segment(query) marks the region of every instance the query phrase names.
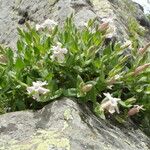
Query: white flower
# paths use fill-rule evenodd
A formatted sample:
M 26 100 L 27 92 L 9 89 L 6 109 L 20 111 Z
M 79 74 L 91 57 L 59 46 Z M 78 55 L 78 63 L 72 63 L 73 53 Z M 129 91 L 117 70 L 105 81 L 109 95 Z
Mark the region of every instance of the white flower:
M 68 50 L 66 48 L 62 48 L 62 44 L 61 43 L 57 43 L 57 46 L 52 46 L 52 49 L 50 49 L 54 52 L 53 53 L 51 57 L 52 60 L 56 60 L 55 59 L 59 62 L 60 62 L 60 63 L 64 61 L 65 57 L 64 53 L 65 54 L 67 54 Z
M 44 28 L 49 27 L 47 28 L 52 28 L 57 25 L 59 24 L 53 20 L 48 19 L 46 20 L 45 21 L 42 25 Z
M 103 17 L 102 22 L 109 23 L 113 23 L 113 19 L 115 18 L 111 17 L 107 17 L 109 18 L 104 18 Z
M 50 91 L 48 90 L 50 89 L 47 89 L 41 86 L 47 85 L 47 82 L 37 81 L 35 82 L 33 82 L 33 86 L 29 87 L 27 87 L 27 90 L 28 94 L 32 94 L 34 99 L 35 99 L 39 100 L 40 98 L 40 94 L 45 94 Z
M 59 24 L 53 20 L 48 19 L 44 21 L 45 22 L 41 24 L 37 24 L 35 28 L 37 29 L 35 30 L 40 30 L 46 28 L 52 29 L 57 25 Z
M 108 112 L 112 114 L 116 112 L 115 111 L 118 113 L 119 113 L 118 102 L 120 99 L 118 98 L 113 98 L 110 93 L 104 93 L 104 94 L 106 97 L 105 98 L 101 103 L 101 107 L 104 111 L 106 109 Z

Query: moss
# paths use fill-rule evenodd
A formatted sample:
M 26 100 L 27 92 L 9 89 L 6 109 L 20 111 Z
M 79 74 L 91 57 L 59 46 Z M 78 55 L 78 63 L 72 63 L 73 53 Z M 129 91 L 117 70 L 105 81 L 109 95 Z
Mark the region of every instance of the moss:
M 129 18 L 128 21 L 128 28 L 131 35 L 134 36 L 137 34 L 141 36 L 144 36 L 145 32 L 145 29 L 139 25 L 138 21 L 134 18 Z
M 125 5 L 126 5 L 126 10 L 127 10 L 131 13 L 135 13 L 136 11 L 136 7 L 131 3 L 134 3 L 128 0 L 123 0 Z
M 145 35 L 147 31 L 141 26 L 140 25 L 136 19 L 132 17 L 130 17 L 127 22 L 128 22 L 128 30 L 130 39 L 132 42 L 133 49 L 134 48 L 138 48 L 140 41 L 139 40 L 141 36 L 144 37 L 144 35 Z

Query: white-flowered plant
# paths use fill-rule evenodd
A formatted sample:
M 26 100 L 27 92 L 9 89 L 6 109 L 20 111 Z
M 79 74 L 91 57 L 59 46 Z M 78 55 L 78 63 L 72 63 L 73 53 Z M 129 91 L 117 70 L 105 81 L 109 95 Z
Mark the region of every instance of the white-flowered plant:
M 40 95 L 46 94 L 46 93 L 50 91 L 50 90 L 43 87 L 43 86 L 47 85 L 47 83 L 45 80 L 44 82 L 40 81 L 37 81 L 32 83 L 33 84 L 31 87 L 27 87 L 27 91 L 29 95 L 30 93 L 32 95 L 34 99 L 39 100 L 40 99 Z
M 37 31 L 45 28 L 52 29 L 57 25 L 59 24 L 53 20 L 49 19 L 47 19 L 43 22 L 45 23 L 40 24 L 36 24 L 36 29 Z
M 66 48 L 62 48 L 62 44 L 58 42 L 56 46 L 52 46 L 51 51 L 52 49 L 52 54 L 50 58 L 51 58 L 53 62 L 55 60 L 58 61 L 60 63 L 64 62 L 65 58 L 65 54 L 67 54 L 68 50 Z
M 104 100 L 101 102 L 101 107 L 103 110 L 107 110 L 108 112 L 112 114 L 116 112 L 119 113 L 118 102 L 119 101 L 122 99 L 112 97 L 110 93 L 103 93 L 105 96 Z
M 149 103 L 150 89 L 150 80 L 149 76 L 150 70 L 150 59 L 149 50 L 150 44 L 140 47 L 128 41 L 124 44 L 117 42 L 112 46 L 113 42 L 108 43 L 106 38 L 114 36 L 116 28 L 114 25 L 115 18 L 109 17 L 102 19 L 101 25 L 97 19 L 88 21 L 84 28 L 77 28 L 73 21 L 73 16 L 70 16 L 65 22 L 63 26 L 59 27 L 55 21 L 48 19 L 41 23 L 36 25 L 36 28 L 30 26 L 26 21 L 26 27 L 29 29 L 18 29 L 20 37 L 17 42 L 16 48 L 17 48 L 16 52 L 10 48 L 0 48 L 0 112 L 5 113 L 9 107 L 9 111 L 32 109 L 36 110 L 41 108 L 51 101 L 64 97 L 71 97 L 85 103 L 90 101 L 95 114 L 103 118 L 107 118 L 108 116 L 115 119 L 119 117 L 126 119 L 126 115 L 134 115 L 140 110 L 142 110 L 141 107 L 133 107 L 134 104 L 144 105 L 145 111 L 139 114 L 136 117 L 140 116 L 144 118 L 146 117 L 150 123 L 150 107 Z M 126 53 L 131 45 L 133 46 L 129 53 Z M 118 114 L 120 109 L 121 114 Z M 106 96 L 104 99 L 102 95 Z

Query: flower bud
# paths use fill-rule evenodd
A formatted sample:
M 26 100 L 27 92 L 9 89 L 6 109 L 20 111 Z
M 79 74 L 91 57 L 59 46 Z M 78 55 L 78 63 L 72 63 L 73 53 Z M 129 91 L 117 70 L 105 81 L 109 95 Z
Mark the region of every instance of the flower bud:
M 0 63 L 6 63 L 7 61 L 6 57 L 2 55 L 0 55 Z
M 93 85 L 91 84 L 86 84 L 88 85 L 84 85 L 82 88 L 83 93 L 84 92 L 88 92 L 92 89 Z
M 150 43 L 148 43 L 144 48 L 140 48 L 138 51 L 138 52 L 140 55 L 144 54 L 149 47 L 150 47 Z
M 116 75 L 110 79 L 108 81 L 107 79 L 107 84 L 110 85 L 114 84 L 114 82 L 115 84 L 117 80 L 121 78 L 121 75 L 117 75 L 119 74 Z
M 135 106 L 128 111 L 128 116 L 132 116 L 138 113 L 139 113 L 139 112 L 141 109 L 144 110 L 143 107 L 143 105 L 139 106 L 140 105 L 133 105 Z
M 115 80 L 117 79 L 113 78 L 107 81 L 107 83 L 108 85 L 112 85 L 113 84 L 117 81 Z
M 143 71 L 150 66 L 150 63 L 148 63 L 143 65 L 142 65 L 136 68 L 134 72 L 133 71 L 133 75 L 137 75 L 141 73 Z
M 132 42 L 129 40 L 127 40 L 121 47 L 121 49 L 129 48 L 132 49 Z
M 139 48 L 138 52 L 139 54 L 143 54 L 145 51 L 145 49 L 143 48 Z
M 103 22 L 105 23 L 100 24 L 99 29 L 101 31 L 106 31 L 109 27 L 109 23 L 107 22 Z

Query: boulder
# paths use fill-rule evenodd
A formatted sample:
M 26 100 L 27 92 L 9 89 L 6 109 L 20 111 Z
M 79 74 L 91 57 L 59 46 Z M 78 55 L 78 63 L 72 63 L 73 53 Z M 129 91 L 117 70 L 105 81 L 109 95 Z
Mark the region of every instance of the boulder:
M 0 150 L 134 150 L 146 150 L 150 149 L 150 142 L 149 138 L 142 133 L 139 129 L 135 129 L 134 125 L 131 124 L 118 126 L 112 124 L 107 120 L 105 121 L 95 116 L 88 107 L 84 104 L 79 104 L 75 101 L 67 98 L 63 98 L 63 99 L 55 101 L 49 104 L 42 109 L 36 112 L 30 111 L 26 111 L 14 112 L 6 114 L 0 116 Z

